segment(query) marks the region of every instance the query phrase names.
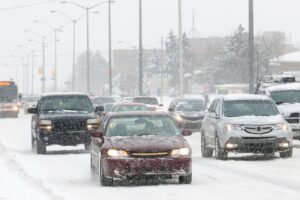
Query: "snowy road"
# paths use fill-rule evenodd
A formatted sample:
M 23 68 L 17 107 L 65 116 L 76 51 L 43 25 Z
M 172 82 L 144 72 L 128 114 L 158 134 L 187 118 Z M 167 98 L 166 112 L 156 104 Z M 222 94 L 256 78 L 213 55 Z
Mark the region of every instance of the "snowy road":
M 15 200 L 28 199 L 32 200 L 39 199 L 39 200 L 50 199 L 58 200 L 63 199 L 69 200 L 98 199 L 106 200 L 121 199 L 170 199 L 174 200 L 181 199 L 195 199 L 199 200 L 214 199 L 242 199 L 257 200 L 263 199 L 274 200 L 279 199 L 300 200 L 300 142 L 296 143 L 297 148 L 294 149 L 294 157 L 291 159 L 280 159 L 277 154 L 275 159 L 263 160 L 257 159 L 257 156 L 240 157 L 236 157 L 227 161 L 218 161 L 214 159 L 203 159 L 200 154 L 200 137 L 198 133 L 188 138 L 193 150 L 193 183 L 189 185 L 167 184 L 110 188 L 101 186 L 91 178 L 89 166 L 90 155 L 82 151 L 83 147 L 80 146 L 72 149 L 59 147 L 51 147 L 49 155 L 37 155 L 31 152 L 30 139 L 30 116 L 22 116 L 18 119 L 0 119 L 0 200 Z

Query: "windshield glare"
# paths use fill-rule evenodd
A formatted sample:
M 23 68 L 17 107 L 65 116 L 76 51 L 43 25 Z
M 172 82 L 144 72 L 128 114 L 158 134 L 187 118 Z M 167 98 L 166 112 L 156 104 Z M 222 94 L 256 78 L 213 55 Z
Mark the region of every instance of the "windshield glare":
M 300 101 L 300 91 L 292 90 L 290 91 L 277 91 L 271 92 L 271 97 L 275 102 L 276 104 L 289 103 L 299 103 Z
M 84 96 L 54 96 L 50 97 L 45 97 L 45 98 L 41 100 L 41 108 L 40 108 L 42 112 L 62 111 L 82 111 L 91 112 L 93 111 L 93 107 L 88 97 Z
M 126 117 L 118 117 L 110 119 L 109 123 L 108 124 L 106 132 L 106 136 L 137 136 L 150 135 L 171 136 L 175 136 L 180 135 L 180 134 L 174 123 L 170 117 L 166 116 L 130 116 Z
M 203 111 L 205 110 L 205 106 L 203 101 L 179 101 L 177 105 L 176 106 L 176 111 L 180 111 L 191 112 L 193 111 L 198 112 Z
M 279 112 L 275 104 L 270 101 L 266 100 L 239 100 L 237 101 L 225 101 L 224 104 L 224 116 L 229 117 L 252 116 L 274 116 L 279 114 Z

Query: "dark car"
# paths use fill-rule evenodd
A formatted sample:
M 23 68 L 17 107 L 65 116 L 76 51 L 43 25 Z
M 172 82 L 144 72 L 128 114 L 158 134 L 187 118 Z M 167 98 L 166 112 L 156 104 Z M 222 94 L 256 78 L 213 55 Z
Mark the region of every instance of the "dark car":
M 111 112 L 122 112 L 139 111 L 146 111 L 147 109 L 146 105 L 141 103 L 136 103 L 124 102 L 122 103 L 115 103 L 112 107 Z
M 193 131 L 198 132 L 200 131 L 201 125 L 205 115 L 206 105 L 204 99 L 198 98 L 200 99 L 190 98 L 175 98 L 171 103 L 168 110 L 169 114 L 173 116 L 179 129 L 188 129 Z
M 38 154 L 46 154 L 46 146 L 57 144 L 57 145 L 70 146 L 81 144 L 85 144 L 85 149 L 89 149 L 91 139 L 90 135 L 90 131 L 99 128 L 100 121 L 98 119 L 93 106 L 88 96 L 84 94 L 76 93 L 55 93 L 42 96 L 38 102 L 37 107 L 28 109 L 28 113 L 34 114 L 32 117 L 31 134 L 32 132 L 32 146 Z M 97 109 L 103 109 L 103 107 L 97 107 Z
M 186 184 L 190 184 L 192 180 L 191 149 L 184 137 L 191 134 L 187 129 L 181 132 L 177 129 L 173 120 L 167 113 L 157 112 L 148 112 L 133 112 L 111 113 L 106 116 L 101 126 L 99 131 L 92 132 L 91 155 L 91 169 L 94 175 L 98 175 L 101 185 L 110 186 L 114 184 L 114 181 L 128 181 L 140 178 L 157 177 L 164 179 L 174 178 L 178 178 L 180 183 Z

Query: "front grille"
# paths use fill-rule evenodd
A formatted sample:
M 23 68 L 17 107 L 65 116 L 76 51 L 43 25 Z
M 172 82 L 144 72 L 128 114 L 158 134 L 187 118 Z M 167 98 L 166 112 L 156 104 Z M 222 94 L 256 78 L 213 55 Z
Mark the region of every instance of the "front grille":
M 72 119 L 68 120 L 54 121 L 53 124 L 54 131 L 58 132 L 75 131 L 83 131 L 85 130 L 85 126 L 86 124 L 85 120 L 77 120 Z
M 262 144 L 244 144 L 240 145 L 240 149 L 244 152 L 261 153 L 273 152 L 274 148 L 275 150 L 276 144 L 272 143 L 264 143 Z
M 245 125 L 247 126 L 243 126 L 243 128 L 247 133 L 254 134 L 266 134 L 272 132 L 273 128 L 273 126 L 269 125 Z
M 182 116 L 181 114 L 182 119 L 192 121 L 196 121 L 201 120 L 205 117 L 203 116 Z
M 130 154 L 132 155 L 130 156 L 137 158 L 160 158 L 165 157 L 170 153 L 166 152 L 162 152 L 146 153 L 139 153 L 135 152 Z
M 285 118 L 288 123 L 294 124 L 298 124 L 300 121 L 300 113 L 292 113 L 291 112 L 290 117 L 287 117 Z

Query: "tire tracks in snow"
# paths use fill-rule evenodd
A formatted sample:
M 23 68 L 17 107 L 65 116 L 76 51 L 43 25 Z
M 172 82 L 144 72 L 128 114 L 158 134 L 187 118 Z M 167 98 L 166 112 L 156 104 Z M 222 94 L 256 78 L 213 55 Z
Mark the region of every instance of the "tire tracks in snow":
M 238 168 L 234 166 L 234 163 L 229 167 L 223 164 L 224 165 L 218 165 L 222 162 L 227 162 L 225 161 L 217 161 L 213 163 L 209 162 L 205 162 L 205 161 L 201 159 L 197 159 L 193 158 L 193 163 L 203 167 L 209 168 L 211 170 L 215 170 L 223 172 L 221 173 L 230 174 L 239 177 L 244 177 L 250 179 L 256 180 L 257 181 L 261 181 L 278 186 L 281 186 L 294 191 L 299 192 L 300 190 L 300 182 L 297 182 L 292 180 L 288 180 L 288 178 L 284 179 L 279 177 L 276 177 L 262 173 L 255 173 Z
M 9 170 L 12 170 L 13 172 L 17 172 L 16 174 L 23 180 L 35 188 L 39 190 L 45 194 L 52 200 L 64 200 L 64 198 L 54 193 L 51 189 L 46 187 L 41 180 L 37 180 L 32 177 L 28 174 L 27 174 L 21 164 L 8 153 L 4 145 L 0 142 L 0 160 L 1 158 L 6 162 L 9 167 Z

